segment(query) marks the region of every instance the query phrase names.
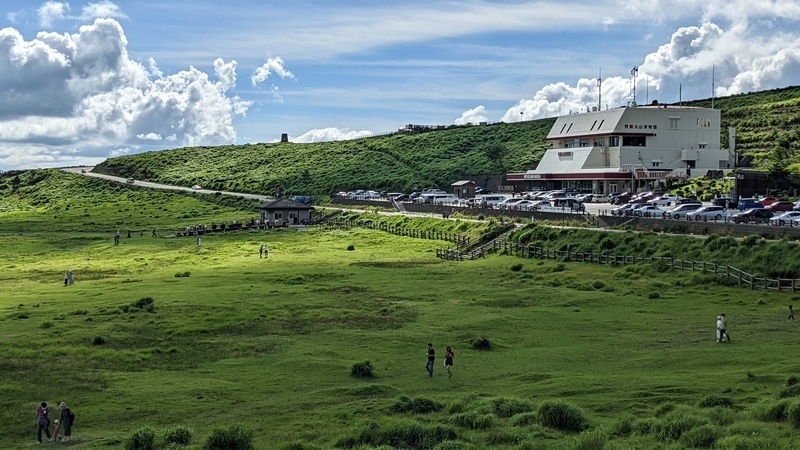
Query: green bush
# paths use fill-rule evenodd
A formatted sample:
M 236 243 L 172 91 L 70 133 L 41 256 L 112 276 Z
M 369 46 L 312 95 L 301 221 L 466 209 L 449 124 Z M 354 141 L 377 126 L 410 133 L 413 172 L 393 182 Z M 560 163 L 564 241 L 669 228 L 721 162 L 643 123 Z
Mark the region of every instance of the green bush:
M 401 396 L 390 409 L 396 413 L 404 413 L 409 412 L 417 414 L 425 414 L 442 410 L 444 408 L 443 404 L 431 399 L 424 397 L 416 397 L 412 399 L 406 396 Z
M 735 435 L 721 438 L 716 443 L 716 448 L 722 450 L 777 450 L 787 448 L 778 439 L 770 436 L 762 436 L 758 435 L 752 436 Z
M 253 436 L 253 432 L 237 425 L 227 426 L 213 429 L 207 441 L 204 448 L 207 450 L 253 450 L 254 448 L 252 441 Z
M 155 443 L 156 433 L 152 428 L 146 427 L 142 427 L 138 429 L 130 436 L 125 445 L 125 450 L 155 450 Z
M 106 341 L 105 341 L 104 337 L 100 336 L 95 336 L 92 340 L 92 345 L 97 346 L 104 345 Z
M 518 272 L 522 270 L 523 268 L 523 264 L 515 264 L 510 267 L 510 269 L 511 271 Z
M 566 431 L 571 431 L 576 432 L 584 430 L 587 425 L 587 420 L 582 410 L 575 406 L 561 401 L 554 401 L 546 401 L 540 404 L 537 412 L 541 424 L 548 427 Z
M 166 443 L 173 443 L 181 445 L 188 445 L 191 443 L 193 435 L 193 431 L 191 428 L 184 426 L 175 426 L 175 427 L 165 430 L 163 438 Z
M 473 349 L 478 350 L 489 350 L 491 349 L 491 345 L 490 341 L 486 338 L 482 337 L 483 338 L 478 338 L 472 341 L 471 345 Z
M 518 426 L 527 426 L 539 423 L 539 419 L 536 412 L 527 412 L 525 413 L 520 413 L 516 414 L 512 417 L 512 421 L 513 425 Z
M 351 376 L 359 378 L 373 378 L 373 368 L 369 360 L 358 363 L 354 363 L 351 367 Z
M 440 443 L 433 448 L 433 450 L 471 450 L 476 448 L 473 444 L 464 441 L 458 440 L 448 440 Z
M 528 401 L 509 398 L 501 398 L 492 399 L 493 410 L 496 415 L 503 418 L 508 418 L 521 413 L 527 413 L 532 411 L 535 409 Z
M 41 324 L 41 328 L 46 329 L 52 328 L 54 326 L 53 322 L 47 321 L 48 322 L 44 322 Z
M 699 407 L 704 408 L 723 407 L 730 408 L 734 406 L 733 402 L 731 398 L 726 396 L 711 395 L 704 397 L 699 403 Z
M 787 420 L 787 409 L 789 402 L 788 400 L 763 400 L 748 407 L 748 413 L 755 419 L 765 422 L 782 422 Z
M 679 442 L 686 447 L 695 448 L 712 448 L 720 435 L 716 428 L 710 425 L 702 425 L 688 430 L 681 435 Z
M 154 299 L 151 297 L 143 297 L 137 301 L 133 304 L 131 305 L 133 306 L 140 309 L 145 309 L 149 306 L 154 304 Z
M 408 448 L 431 449 L 444 442 L 458 440 L 458 435 L 454 428 L 443 425 L 424 425 L 417 422 L 408 420 L 393 422 L 387 424 L 369 420 L 363 423 L 357 427 L 351 435 L 337 439 L 333 446 L 347 448 L 390 446 L 392 448 Z
M 634 425 L 636 418 L 631 415 L 628 414 L 617 417 L 615 421 L 612 423 L 610 432 L 612 436 L 626 437 L 633 433 L 634 429 Z
M 787 418 L 790 424 L 795 428 L 800 428 L 800 401 L 794 401 L 789 404 L 787 410 L 786 409 L 787 414 Z
M 355 250 L 355 246 L 352 244 L 351 244 L 347 246 L 347 251 L 353 251 Z
M 190 276 L 190 272 L 188 271 L 184 272 L 179 272 L 174 275 L 175 278 L 189 277 Z
M 487 414 L 481 414 L 471 410 L 470 412 L 458 413 L 451 416 L 450 420 L 453 424 L 462 428 L 473 429 L 487 429 L 492 427 L 494 423 L 493 415 Z
M 601 429 L 596 429 L 594 430 L 590 430 L 584 431 L 572 439 L 569 448 L 572 450 L 603 450 L 607 444 L 608 440 L 607 434 Z
M 696 427 L 704 424 L 704 420 L 698 417 L 683 411 L 674 411 L 660 420 L 656 421 L 651 432 L 658 438 L 662 440 L 678 440 L 686 432 Z
M 800 385 L 794 384 L 796 385 L 790 385 L 786 387 L 779 392 L 779 397 L 782 398 L 795 397 L 800 396 Z
M 798 377 L 793 375 L 793 376 L 788 377 L 785 383 L 785 386 L 792 386 L 797 385 L 799 380 Z

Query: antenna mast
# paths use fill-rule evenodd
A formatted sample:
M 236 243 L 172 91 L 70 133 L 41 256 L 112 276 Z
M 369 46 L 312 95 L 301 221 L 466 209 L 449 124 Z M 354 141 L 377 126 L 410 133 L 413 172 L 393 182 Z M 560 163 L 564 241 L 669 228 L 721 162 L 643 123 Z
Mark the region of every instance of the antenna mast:
M 633 105 L 636 106 L 636 80 L 638 73 L 638 67 L 636 66 L 635 65 L 631 71 L 631 73 L 633 77 Z
M 711 106 L 712 110 L 714 108 L 715 92 L 715 67 L 712 63 L 712 101 Z
M 597 108 L 599 112 L 601 109 L 601 98 L 602 92 L 601 94 L 602 76 L 602 70 L 600 67 L 599 71 L 599 75 L 597 80 L 598 94 L 598 106 Z

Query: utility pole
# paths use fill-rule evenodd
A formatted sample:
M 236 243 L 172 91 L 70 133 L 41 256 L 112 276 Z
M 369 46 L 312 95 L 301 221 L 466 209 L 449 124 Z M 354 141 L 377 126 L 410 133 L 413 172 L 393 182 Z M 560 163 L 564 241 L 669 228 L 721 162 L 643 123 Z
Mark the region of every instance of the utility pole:
M 638 74 L 638 67 L 636 66 L 635 65 L 631 71 L 631 75 L 633 76 L 633 105 L 636 106 L 636 81 Z

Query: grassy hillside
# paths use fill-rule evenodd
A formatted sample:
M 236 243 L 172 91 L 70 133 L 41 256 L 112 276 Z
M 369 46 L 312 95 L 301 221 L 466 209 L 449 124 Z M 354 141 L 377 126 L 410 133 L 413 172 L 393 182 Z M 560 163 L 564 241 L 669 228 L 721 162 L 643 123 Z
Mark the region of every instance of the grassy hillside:
M 197 184 L 213 189 L 272 194 L 279 185 L 293 194 L 329 195 L 339 190 L 364 189 L 383 189 L 389 191 L 409 191 L 426 187 L 447 188 L 453 182 L 470 175 L 478 183 L 485 182 L 480 175 L 504 174 L 508 171 L 523 171 L 536 166 L 548 145 L 543 141 L 555 119 L 542 119 L 529 122 L 462 127 L 419 134 L 398 134 L 347 141 L 306 144 L 290 143 L 188 148 L 111 158 L 94 169 L 99 172 L 186 186 Z M 727 146 L 729 125 L 737 127 L 737 146 L 741 154 L 753 156 L 755 164 L 764 167 L 772 164 L 778 148 L 785 149 L 781 164 L 788 165 L 799 160 L 800 143 L 800 87 L 787 88 L 715 99 L 715 107 L 722 110 L 722 143 Z M 685 102 L 690 105 L 711 107 L 711 99 Z
M 449 262 L 436 259 L 435 248 L 447 244 L 368 230 L 277 230 L 209 235 L 199 248 L 192 239 L 133 237 L 114 247 L 105 229 L 123 223 L 160 221 L 165 228 L 180 225 L 195 210 L 203 221 L 247 212 L 196 197 L 150 191 L 53 171 L 32 171 L 3 177 L 0 227 L 0 448 L 36 448 L 32 419 L 38 402 L 68 402 L 78 416 L 72 442 L 63 448 L 120 449 L 142 426 L 154 430 L 158 449 L 201 449 L 214 431 L 235 424 L 252 431 L 255 449 L 597 449 L 719 448 L 724 449 L 792 449 L 800 435 L 800 402 L 797 323 L 786 321 L 786 305 L 800 299 L 787 293 L 757 292 L 715 285 L 705 276 L 664 271 L 655 266 L 609 267 L 493 255 L 477 261 Z M 472 233 L 473 222 L 365 217 L 398 225 Z M 714 318 L 723 311 L 729 318 L 732 344 L 714 344 Z M 188 445 L 166 444 L 166 431 L 188 426 L 192 440 Z M 426 343 L 435 343 L 438 357 L 432 379 L 424 371 Z M 456 356 L 452 379 L 441 365 L 445 346 L 452 346 Z M 352 377 L 352 367 L 369 360 L 373 377 Z M 65 270 L 74 270 L 76 285 L 63 287 Z M 267 243 L 271 249 L 269 259 L 258 258 L 258 246 Z M 48 225 L 56 213 L 71 232 Z M 624 235 L 618 245 L 642 246 Z
M 158 228 L 161 232 L 188 225 L 209 224 L 214 221 L 230 223 L 234 218 L 240 220 L 256 216 L 256 201 L 218 195 L 208 195 L 152 190 L 91 177 L 72 174 L 56 170 L 43 169 L 0 174 L 0 231 L 100 231 L 107 232 L 146 229 L 150 234 L 153 228 Z

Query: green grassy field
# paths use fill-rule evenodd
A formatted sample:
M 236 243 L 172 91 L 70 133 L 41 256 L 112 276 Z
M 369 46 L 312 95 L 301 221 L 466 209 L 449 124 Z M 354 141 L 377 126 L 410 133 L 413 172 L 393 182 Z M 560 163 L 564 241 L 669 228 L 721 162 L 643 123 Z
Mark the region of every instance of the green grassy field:
M 654 266 L 607 267 L 493 255 L 479 261 L 447 262 L 435 259 L 435 248 L 447 243 L 406 238 L 369 230 L 283 230 L 221 234 L 205 237 L 200 248 L 193 239 L 133 237 L 114 246 L 109 234 L 75 216 L 74 231 L 26 231 L 30 219 L 50 207 L 46 204 L 28 212 L 0 213 L 0 283 L 0 448 L 36 448 L 33 415 L 38 402 L 68 402 L 78 416 L 73 439 L 65 448 L 122 448 L 136 429 L 148 425 L 159 432 L 180 424 L 194 429 L 194 449 L 202 448 L 214 428 L 239 424 L 252 431 L 257 449 L 349 448 L 480 449 L 485 448 L 626 449 L 711 447 L 729 449 L 795 448 L 799 426 L 797 324 L 786 320 L 787 305 L 799 297 L 711 285 L 705 277 L 673 272 L 659 273 Z M 177 196 L 158 204 L 178 217 L 207 203 L 197 198 Z M 714 318 L 723 311 L 729 317 L 731 344 L 714 343 Z M 426 343 L 433 342 L 439 355 L 433 379 L 424 371 Z M 441 363 L 447 345 L 455 351 L 454 377 L 448 378 Z M 351 377 L 351 365 L 369 360 L 375 377 Z M 128 220 L 127 211 L 106 212 L 108 221 Z M 63 287 L 65 270 L 74 270 L 76 285 Z M 259 259 L 259 245 L 269 244 L 269 259 Z M 213 210 L 212 205 L 208 218 L 237 212 Z M 492 344 L 490 349 L 475 348 L 482 338 Z M 23 199 L 13 194 L 6 201 L 16 204 Z

